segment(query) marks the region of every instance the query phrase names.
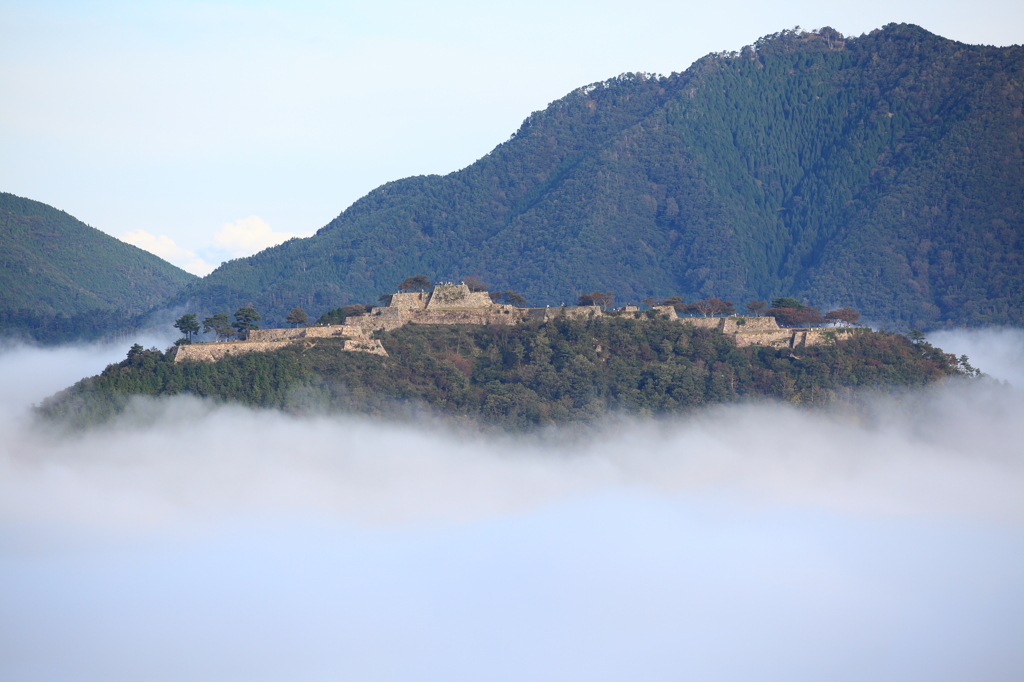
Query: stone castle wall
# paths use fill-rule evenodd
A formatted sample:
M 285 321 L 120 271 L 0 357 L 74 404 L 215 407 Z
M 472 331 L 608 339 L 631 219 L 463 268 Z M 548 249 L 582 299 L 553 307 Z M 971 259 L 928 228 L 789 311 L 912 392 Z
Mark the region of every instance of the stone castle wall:
M 722 318 L 722 324 L 721 329 L 724 333 L 777 331 L 780 329 L 774 317 L 770 316 L 763 316 L 759 317 L 734 317 Z
M 371 332 L 378 330 L 390 331 L 408 324 L 443 325 L 471 324 L 476 325 L 513 325 L 526 321 L 545 322 L 558 319 L 590 319 L 607 315 L 600 306 L 569 306 L 538 308 L 522 308 L 494 303 L 487 292 L 471 292 L 466 284 L 438 284 L 429 292 L 400 292 L 393 295 L 387 307 L 373 309 L 365 315 L 347 317 L 343 325 L 289 329 L 252 330 L 247 341 L 180 346 L 176 351 L 175 361 L 214 361 L 231 354 L 276 350 L 289 344 L 312 338 L 342 338 L 341 350 L 388 356 L 380 340 L 371 338 Z M 779 348 L 793 348 L 831 342 L 863 330 L 851 329 L 785 329 L 779 327 L 774 317 L 679 317 L 673 306 L 655 306 L 658 315 L 700 328 L 716 329 L 728 335 L 738 347 L 757 345 Z M 630 319 L 647 320 L 650 313 L 629 305 L 613 314 Z
M 360 337 L 365 336 L 365 332 L 362 328 L 343 325 L 334 325 L 330 326 L 298 328 L 294 329 L 267 329 L 251 330 L 248 335 L 248 342 L 275 341 L 290 341 L 305 338 L 346 337 Z
M 697 327 L 702 328 L 717 329 L 721 330 L 724 318 L 704 317 L 681 317 L 677 319 L 682 323 L 687 324 Z
M 561 318 L 576 319 L 584 319 L 604 316 L 603 311 L 600 306 L 563 306 L 558 307 L 525 309 L 516 309 L 524 312 L 524 319 L 536 321 L 548 321 Z
M 296 329 L 266 329 L 250 330 L 248 334 L 248 342 L 277 341 L 286 341 L 301 338 L 305 330 L 301 328 Z
M 356 339 L 344 339 L 342 346 L 342 350 L 352 352 L 363 352 L 386 357 L 389 355 L 379 339 Z
M 400 292 L 392 295 L 389 307 L 407 310 L 425 309 L 430 294 L 425 292 Z
M 408 324 L 433 324 L 437 325 L 470 324 L 490 324 L 513 325 L 527 319 L 527 310 L 505 305 L 493 305 L 488 308 L 463 308 L 412 310 L 393 309 L 389 308 L 377 309 L 366 315 L 346 318 L 345 322 L 347 326 L 359 328 L 367 332 L 379 329 L 389 331 Z
M 174 352 L 174 362 L 197 361 L 207 362 L 219 360 L 229 355 L 274 351 L 294 343 L 317 338 L 342 338 L 341 350 L 387 356 L 387 352 L 379 340 L 370 338 L 367 330 L 363 328 L 343 325 L 330 326 L 293 329 L 274 329 L 250 330 L 248 340 L 216 343 L 200 343 L 177 346 Z
M 284 341 L 243 341 L 181 345 L 176 347 L 174 357 L 174 362 L 193 361 L 207 362 L 219 360 L 230 355 L 238 355 L 256 352 L 267 352 L 281 349 L 293 343 L 286 340 Z
M 427 305 L 427 310 L 451 308 L 490 308 L 493 304 L 487 292 L 471 292 L 466 284 L 444 284 L 435 286 L 429 297 Z

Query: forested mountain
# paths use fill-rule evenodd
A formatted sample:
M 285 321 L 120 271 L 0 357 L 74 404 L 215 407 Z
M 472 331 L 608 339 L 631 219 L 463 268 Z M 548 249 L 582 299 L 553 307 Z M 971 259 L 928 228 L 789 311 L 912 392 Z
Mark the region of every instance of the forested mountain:
M 0 195 L 0 333 L 26 336 L 49 342 L 95 337 L 116 329 L 142 313 L 164 302 L 196 277 L 145 251 L 109 236 L 48 205 L 6 193 Z
M 833 30 L 783 31 L 733 53 L 712 54 L 671 76 L 629 74 L 579 89 L 529 117 L 511 138 L 469 167 L 446 176 L 414 177 L 386 184 L 362 198 L 316 234 L 226 264 L 175 300 L 201 312 L 229 311 L 251 302 L 275 325 L 297 304 L 316 312 L 351 302 L 371 302 L 409 275 L 423 273 L 437 280 L 477 275 L 496 289 L 517 289 L 534 306 L 574 300 L 581 291 L 612 290 L 620 302 L 677 294 L 689 299 L 711 295 L 738 301 L 787 295 L 825 306 L 850 305 L 875 324 L 926 329 L 955 324 L 1024 323 L 1024 114 L 1024 48 L 971 46 L 940 38 L 914 25 L 891 25 L 858 38 L 845 38 Z

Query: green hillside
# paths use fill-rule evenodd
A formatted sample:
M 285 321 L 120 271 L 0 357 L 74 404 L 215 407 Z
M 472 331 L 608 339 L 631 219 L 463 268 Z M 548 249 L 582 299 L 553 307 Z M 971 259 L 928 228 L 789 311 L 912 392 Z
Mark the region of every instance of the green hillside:
M 125 409 L 131 397 L 188 394 L 295 412 L 334 410 L 374 414 L 417 409 L 517 428 L 594 419 L 613 411 L 649 415 L 677 413 L 698 406 L 769 397 L 811 407 L 850 402 L 865 388 L 874 392 L 923 385 L 973 371 L 962 362 L 925 343 L 914 344 L 897 334 L 866 332 L 832 344 L 799 348 L 799 352 L 763 347 L 739 348 L 723 333 L 660 319 L 599 318 L 591 320 L 560 320 L 503 327 L 411 325 L 379 335 L 389 357 L 340 350 L 338 339 L 318 339 L 315 344 L 298 343 L 274 352 L 231 356 L 214 363 L 175 361 L 163 352 L 134 347 L 127 359 L 45 401 L 40 410 L 44 416 L 82 426 L 101 423 Z
M 107 235 L 50 206 L 6 193 L 0 195 L 0 333 L 29 336 L 41 341 L 57 341 L 95 337 L 110 331 L 162 303 L 197 278 L 151 254 Z
M 712 295 L 740 302 L 786 295 L 828 306 L 853 305 L 871 322 L 897 328 L 1024 322 L 1024 81 L 1024 49 L 965 45 L 939 37 L 913 25 L 892 25 L 855 39 L 830 30 L 776 33 L 737 53 L 709 54 L 681 73 L 660 77 L 632 73 L 579 89 L 529 117 L 512 137 L 471 166 L 449 175 L 414 177 L 386 184 L 362 198 L 316 234 L 226 264 L 174 300 L 202 313 L 228 311 L 253 301 L 270 325 L 279 324 L 294 305 L 318 312 L 353 302 L 371 302 L 409 275 L 423 273 L 436 280 L 478 276 L 495 289 L 520 291 L 534 306 L 573 300 L 582 292 L 612 290 L 620 303 L 678 294 L 690 300 Z

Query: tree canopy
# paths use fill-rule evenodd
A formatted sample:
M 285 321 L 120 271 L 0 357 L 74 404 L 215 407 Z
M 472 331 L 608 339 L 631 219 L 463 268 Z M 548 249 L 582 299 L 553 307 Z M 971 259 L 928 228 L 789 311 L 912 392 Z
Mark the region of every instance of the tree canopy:
M 773 297 L 844 302 L 888 327 L 929 329 L 946 325 L 1024 324 L 1024 152 L 1018 112 L 1024 104 L 1024 47 L 972 46 L 941 38 L 913 25 L 894 24 L 859 37 L 841 37 L 833 30 L 780 32 L 740 52 L 708 55 L 684 71 L 664 77 L 629 73 L 571 93 L 528 117 L 511 138 L 466 168 L 444 176 L 418 176 L 387 183 L 357 201 L 311 238 L 291 241 L 251 257 L 230 261 L 179 296 L 206 311 L 234 308 L 251 301 L 278 325 L 293 304 L 320 311 L 372 299 L 414 270 L 452 281 L 470 271 L 499 290 L 516 290 L 540 307 L 609 288 L 623 301 L 680 295 L 686 300 L 769 300 Z
M 403 291 L 422 290 L 431 288 L 431 280 L 424 275 L 418 275 L 406 278 L 406 279 L 398 285 L 399 291 Z
M 241 338 L 246 338 L 250 330 L 259 328 L 254 323 L 262 319 L 260 314 L 253 308 L 248 306 L 238 309 L 234 314 L 234 320 L 233 327 Z
M 154 349 L 133 348 L 126 359 L 42 403 L 42 414 L 85 424 L 99 422 L 123 409 L 134 395 L 164 396 L 186 393 L 220 400 L 305 413 L 311 407 L 376 414 L 422 409 L 519 428 L 592 420 L 615 411 L 645 415 L 678 413 L 698 406 L 766 397 L 802 405 L 822 405 L 853 400 L 861 389 L 875 391 L 925 385 L 950 376 L 977 374 L 965 358 L 957 359 L 922 341 L 915 344 L 900 334 L 864 332 L 836 342 L 794 350 L 763 347 L 738 348 L 724 333 L 671 320 L 608 317 L 589 320 L 562 319 L 504 327 L 477 325 L 412 325 L 378 334 L 390 357 L 340 352 L 340 339 L 322 339 L 313 347 L 297 343 L 277 351 L 227 357 L 215 363 L 178 362 Z

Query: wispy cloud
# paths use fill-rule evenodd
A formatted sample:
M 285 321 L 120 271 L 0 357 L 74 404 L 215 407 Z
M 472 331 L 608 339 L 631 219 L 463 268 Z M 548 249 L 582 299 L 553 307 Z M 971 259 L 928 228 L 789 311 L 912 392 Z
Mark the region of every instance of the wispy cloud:
M 282 243 L 294 237 L 303 236 L 285 232 L 276 232 L 260 217 L 254 215 L 225 224 L 214 234 L 212 243 L 200 250 L 211 260 L 218 261 L 249 256 L 265 249 Z M 193 274 L 205 276 L 217 268 L 194 251 L 180 246 L 167 235 L 154 235 L 141 228 L 127 233 L 122 237 L 123 241 L 143 249 Z
M 262 219 L 255 215 L 232 222 L 224 224 L 215 236 L 214 241 L 217 247 L 223 249 L 235 258 L 249 256 L 270 247 L 275 246 L 300 235 L 284 232 L 276 232 Z
M 215 267 L 205 261 L 194 252 L 179 246 L 167 235 L 154 235 L 142 229 L 126 233 L 121 240 L 147 251 L 193 274 L 204 276 L 213 271 Z

